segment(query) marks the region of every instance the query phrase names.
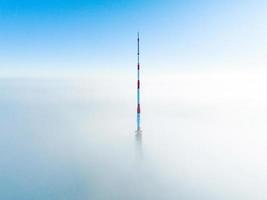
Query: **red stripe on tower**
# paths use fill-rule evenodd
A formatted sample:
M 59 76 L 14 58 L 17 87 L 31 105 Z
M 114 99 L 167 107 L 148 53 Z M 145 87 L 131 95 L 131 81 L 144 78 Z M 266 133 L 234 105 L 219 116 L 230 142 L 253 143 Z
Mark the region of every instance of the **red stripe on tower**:
M 140 81 L 138 79 L 137 86 L 139 90 L 140 87 Z
M 137 111 L 137 113 L 140 113 L 141 109 L 140 108 L 140 104 L 138 104 Z

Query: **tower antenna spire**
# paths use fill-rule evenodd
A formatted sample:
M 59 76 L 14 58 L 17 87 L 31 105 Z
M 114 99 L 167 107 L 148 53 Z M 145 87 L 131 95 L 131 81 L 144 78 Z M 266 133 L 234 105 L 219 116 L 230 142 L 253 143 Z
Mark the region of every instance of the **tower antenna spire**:
M 139 59 L 140 55 L 140 44 L 139 31 L 137 34 L 137 127 L 136 132 L 137 134 L 141 134 L 142 133 L 140 124 L 141 122 L 141 114 L 140 97 L 140 57 Z

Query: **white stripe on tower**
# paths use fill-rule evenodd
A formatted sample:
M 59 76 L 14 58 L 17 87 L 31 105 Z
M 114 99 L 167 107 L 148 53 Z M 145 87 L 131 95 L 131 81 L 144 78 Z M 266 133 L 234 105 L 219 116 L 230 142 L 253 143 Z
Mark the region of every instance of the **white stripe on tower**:
M 137 65 L 137 133 L 141 133 L 141 129 L 140 124 L 141 118 L 140 114 L 141 115 L 140 97 L 140 64 L 139 59 L 140 51 L 139 47 L 140 49 L 139 43 L 140 39 L 139 38 L 139 34 L 138 32 L 137 45 L 137 62 L 138 60 Z

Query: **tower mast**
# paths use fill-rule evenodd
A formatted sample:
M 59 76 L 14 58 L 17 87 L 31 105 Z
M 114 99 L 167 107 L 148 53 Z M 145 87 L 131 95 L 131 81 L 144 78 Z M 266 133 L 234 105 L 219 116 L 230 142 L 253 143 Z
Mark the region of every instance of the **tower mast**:
M 137 134 L 141 134 L 142 131 L 141 130 L 140 124 L 141 118 L 141 114 L 140 97 L 140 62 L 139 58 L 140 54 L 140 44 L 139 33 L 138 31 L 137 38 L 137 128 L 136 132 Z

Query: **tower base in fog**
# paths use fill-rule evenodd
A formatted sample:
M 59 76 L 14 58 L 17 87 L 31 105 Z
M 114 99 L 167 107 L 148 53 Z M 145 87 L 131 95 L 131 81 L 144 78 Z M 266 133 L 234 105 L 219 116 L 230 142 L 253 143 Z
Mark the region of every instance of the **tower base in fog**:
M 139 144 L 143 143 L 142 142 L 142 130 L 140 129 L 138 129 L 134 132 L 136 133 L 135 136 L 136 140 L 138 143 Z
M 139 128 L 135 131 L 136 135 L 141 134 L 142 134 L 142 130 Z
M 136 152 L 138 157 L 136 158 L 141 159 L 143 158 L 142 143 L 142 137 L 143 135 L 141 134 L 142 132 L 140 128 L 136 130 L 135 133 L 136 133 L 135 136 Z

